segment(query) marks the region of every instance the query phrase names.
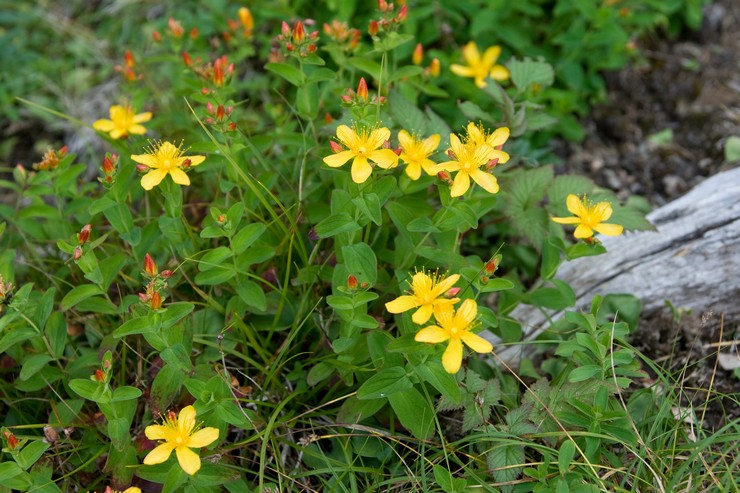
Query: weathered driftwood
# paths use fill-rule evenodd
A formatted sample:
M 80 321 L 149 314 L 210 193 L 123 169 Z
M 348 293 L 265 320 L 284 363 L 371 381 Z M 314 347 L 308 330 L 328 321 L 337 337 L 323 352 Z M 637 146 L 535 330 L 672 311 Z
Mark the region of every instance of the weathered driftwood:
M 725 313 L 725 323 L 740 320 L 740 167 L 716 175 L 704 181 L 684 196 L 650 213 L 648 218 L 658 230 L 634 233 L 616 237 L 599 237 L 608 252 L 602 256 L 581 258 L 562 264 L 555 278 L 569 282 L 576 294 L 578 307 L 587 309 L 595 294 L 630 293 L 642 299 L 644 315 L 665 307 L 664 300 L 669 300 L 674 306 L 691 308 L 695 313 Z M 510 315 L 522 323 L 527 339 L 533 338 L 547 327 L 545 317 L 534 307 L 521 305 Z M 498 354 L 508 360 L 516 360 L 523 347 L 532 346 L 524 345 L 497 349 Z M 487 335 L 490 340 L 496 339 L 491 333 Z

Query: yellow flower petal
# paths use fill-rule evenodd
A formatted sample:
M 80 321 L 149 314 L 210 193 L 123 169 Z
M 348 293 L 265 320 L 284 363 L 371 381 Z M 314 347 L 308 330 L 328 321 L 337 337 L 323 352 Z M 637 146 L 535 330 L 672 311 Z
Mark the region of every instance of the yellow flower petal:
M 499 186 L 496 178 L 492 175 L 479 169 L 471 171 L 470 175 L 474 181 L 489 193 L 494 194 L 499 191 Z
M 416 333 L 415 337 L 415 341 L 419 342 L 432 343 L 440 343 L 446 341 L 450 338 L 449 334 L 443 329 L 437 326 L 433 325 L 422 329 Z
M 509 79 L 510 75 L 509 70 L 505 67 L 501 65 L 496 65 L 491 69 L 490 76 L 491 78 L 497 81 L 504 81 Z
M 574 215 L 579 217 L 584 216 L 586 211 L 581 200 L 578 196 L 573 194 L 569 194 L 566 199 L 566 204 L 568 211 Z
M 354 182 L 359 184 L 363 183 L 368 179 L 372 172 L 372 168 L 365 157 L 361 156 L 356 156 L 352 164 L 351 171 L 351 175 Z
M 141 489 L 137 487 L 130 487 L 125 490 L 121 493 L 142 493 Z
M 419 304 L 415 296 L 402 295 L 394 300 L 390 301 L 385 304 L 386 309 L 389 313 L 396 314 L 404 312 L 411 309 L 416 308 Z
M 147 131 L 145 127 L 141 125 L 137 124 L 136 124 L 134 125 L 133 125 L 128 128 L 128 132 L 129 134 L 138 135 L 144 135 Z
M 114 122 L 112 120 L 104 119 L 99 119 L 92 124 L 93 128 L 100 131 L 105 132 L 109 132 L 115 128 Z
M 598 222 L 602 222 L 608 220 L 611 216 L 613 212 L 612 206 L 607 202 L 600 202 L 593 207 L 591 214 Z
M 473 350 L 479 353 L 488 353 L 492 351 L 493 347 L 490 342 L 479 336 L 468 331 L 461 335 L 461 340 L 469 347 Z
M 395 152 L 389 149 L 380 149 L 368 153 L 367 156 L 368 158 L 382 168 L 386 169 L 391 168 L 397 166 L 399 157 Z
M 195 452 L 184 446 L 180 446 L 175 449 L 178 461 L 183 471 L 192 476 L 201 468 L 201 459 Z
M 407 175 L 410 179 L 415 181 L 420 178 L 422 169 L 420 164 L 416 162 L 411 162 L 406 165 L 405 171 Z
M 422 145 L 422 149 L 424 154 L 428 156 L 435 152 L 440 143 L 441 139 L 440 134 L 434 134 L 429 137 L 423 140 Z
M 149 154 L 142 154 L 140 155 L 131 155 L 130 157 L 133 161 L 151 168 L 158 168 L 158 162 L 157 158 L 153 155 Z
M 357 135 L 351 128 L 346 125 L 340 125 L 337 129 L 336 133 L 338 140 L 343 143 L 347 147 L 352 148 L 356 146 L 359 139 Z
M 331 167 L 339 167 L 343 165 L 356 154 L 349 150 L 345 150 L 338 153 L 327 156 L 322 159 L 324 163 Z
M 474 300 L 470 299 L 466 299 L 457 310 L 455 318 L 457 322 L 464 326 L 469 326 L 474 320 L 477 314 L 477 304 Z
M 177 426 L 179 431 L 188 435 L 191 433 L 195 425 L 195 419 L 196 413 L 195 408 L 191 405 L 182 408 L 180 412 L 177 419 Z
M 390 130 L 384 127 L 375 129 L 371 132 L 367 138 L 367 144 L 371 149 L 375 149 L 383 145 L 390 137 Z
M 617 236 L 623 233 L 623 226 L 615 224 L 601 223 L 593 227 L 594 230 L 602 234 L 609 236 Z
M 452 374 L 456 373 L 460 368 L 462 360 L 462 342 L 458 339 L 450 339 L 449 344 L 443 355 L 442 360 L 443 365 L 446 371 Z
M 189 447 L 196 448 L 204 447 L 209 445 L 218 439 L 219 435 L 219 429 L 211 427 L 207 427 L 199 430 L 193 433 L 188 444 Z
M 152 189 L 160 183 L 164 179 L 167 174 L 167 171 L 163 169 L 153 169 L 150 171 L 141 178 L 141 186 L 147 191 Z
M 453 274 L 446 277 L 439 282 L 433 291 L 434 297 L 438 297 L 444 295 L 447 291 L 453 287 L 455 283 L 459 280 L 460 276 L 459 274 Z
M 150 425 L 145 428 L 145 434 L 148 439 L 153 440 L 165 439 L 167 427 L 160 425 Z
M 175 445 L 169 442 L 166 442 L 161 444 L 152 450 L 144 459 L 143 463 L 146 465 L 150 465 L 159 464 L 165 462 L 169 457 L 172 451 L 175 447 Z
M 146 112 L 135 115 L 134 118 L 133 116 L 132 122 L 137 124 L 146 122 L 151 120 L 152 116 L 152 112 Z
M 487 85 L 487 83 L 485 81 L 485 77 L 481 76 L 476 76 L 475 79 L 475 83 L 477 87 L 482 88 L 486 87 Z
M 424 304 L 417 309 L 412 316 L 412 320 L 416 325 L 421 325 L 427 322 L 431 317 L 433 313 L 433 304 Z
M 494 148 L 498 146 L 503 145 L 508 139 L 510 135 L 510 129 L 507 127 L 500 127 L 495 130 L 488 138 L 486 142 Z
M 169 173 L 173 180 L 176 184 L 185 186 L 189 186 L 191 182 L 188 176 L 182 169 L 178 168 L 171 168 Z
M 576 229 L 574 233 L 575 238 L 587 238 L 593 236 L 593 232 L 591 228 L 588 227 L 583 224 L 579 224 Z
M 401 147 L 405 150 L 410 149 L 414 146 L 415 142 L 413 138 L 407 131 L 403 129 L 399 131 L 397 136 Z
M 123 137 L 121 136 L 126 136 L 127 134 L 126 130 L 116 128 L 112 130 L 111 129 L 110 134 L 111 138 L 116 139 Z
M 189 167 L 193 167 L 197 166 L 203 162 L 205 161 L 205 156 L 199 155 L 195 155 L 191 156 L 185 156 L 181 158 L 184 162 L 185 159 L 190 160 Z
M 488 66 L 493 66 L 499 57 L 501 52 L 501 46 L 495 45 L 486 49 L 484 53 L 481 61 L 481 65 Z
M 490 150 L 489 157 L 488 155 L 489 160 L 494 159 L 498 159 L 498 164 L 503 164 L 509 161 L 510 157 L 510 155 L 509 154 L 505 152 L 500 150 L 495 149 L 491 151 Z
M 476 74 L 471 68 L 463 65 L 455 64 L 450 65 L 450 71 L 457 75 L 464 77 L 472 77 Z
M 457 173 L 454 179 L 453 184 L 451 188 L 451 197 L 458 197 L 462 195 L 467 192 L 470 186 L 470 181 L 468 173 L 460 169 Z
M 470 41 L 463 47 L 462 52 L 464 60 L 471 66 L 478 65 L 480 62 L 480 54 L 477 46 L 475 42 Z
M 465 151 L 464 147 L 458 136 L 455 134 L 450 134 L 450 147 L 455 155 L 459 158 Z
M 551 219 L 555 222 L 561 224 L 575 224 L 580 223 L 581 220 L 577 217 L 552 217 Z

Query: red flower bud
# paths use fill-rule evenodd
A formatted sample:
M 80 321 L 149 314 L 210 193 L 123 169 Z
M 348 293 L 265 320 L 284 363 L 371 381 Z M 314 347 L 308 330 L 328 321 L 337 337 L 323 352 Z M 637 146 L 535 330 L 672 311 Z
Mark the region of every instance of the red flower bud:
M 292 39 L 295 44 L 300 44 L 304 41 L 305 37 L 305 32 L 303 24 L 300 20 L 295 25 L 292 32 Z
M 343 149 L 343 147 L 341 145 L 334 141 L 330 141 L 330 146 L 331 148 L 333 153 L 338 153 L 342 151 Z
M 167 279 L 173 275 L 173 271 L 168 269 L 167 270 L 163 270 L 160 274 L 160 277 L 164 279 Z
M 191 164 L 192 163 L 191 159 L 187 158 L 182 162 L 181 167 L 184 168 L 188 168 Z
M 137 164 L 136 166 L 136 170 L 140 173 L 145 173 L 149 172 L 150 168 L 142 164 Z
M 358 285 L 358 281 L 356 277 L 352 275 L 348 275 L 347 285 L 349 289 L 353 290 L 357 289 Z
M 439 60 L 436 58 L 434 58 L 427 69 L 428 73 L 433 77 L 438 77 L 440 74 L 441 68 Z
M 73 256 L 74 261 L 77 262 L 81 258 L 82 254 L 82 250 L 80 246 L 77 246 L 74 251 Z
M 157 31 L 156 30 L 152 32 L 152 38 L 154 42 L 161 42 L 161 34 Z
M 8 447 L 10 450 L 14 450 L 18 445 L 19 444 L 19 440 L 14 435 L 14 434 L 7 430 L 3 430 L 5 431 L 3 433 L 6 439 Z
M 281 27 L 281 32 L 283 37 L 287 39 L 291 34 L 291 30 L 289 25 L 284 21 L 283 20 Z
M 368 89 L 367 84 L 364 78 L 364 77 L 360 79 L 357 90 L 357 98 L 363 101 L 367 101 L 368 99 Z
M 458 287 L 454 287 L 452 288 L 451 288 L 446 292 L 444 296 L 447 298 L 454 298 L 461 290 L 462 289 Z
M 437 174 L 438 178 L 443 181 L 449 183 L 451 180 L 450 174 L 447 172 L 443 170 L 444 171 L 439 171 Z
M 379 25 L 378 21 L 374 20 L 372 21 L 371 21 L 369 25 L 368 32 L 371 36 L 374 36 L 378 34 L 379 30 Z
M 209 100 L 206 104 L 206 108 L 207 112 L 209 115 L 213 115 L 215 111 L 215 109 L 213 105 Z
M 387 0 L 378 0 L 378 8 L 381 12 L 385 12 L 389 7 L 386 1 Z
M 109 175 L 115 172 L 115 167 L 111 158 L 107 154 L 104 158 L 102 165 L 102 169 L 105 174 Z
M 189 67 L 192 65 L 192 59 L 189 54 L 185 51 L 183 51 L 182 54 L 183 61 L 186 66 Z
M 230 122 L 227 127 L 229 131 L 235 131 L 237 127 L 235 122 Z
M 327 112 L 326 112 L 324 116 L 324 119 L 325 123 L 329 124 L 330 123 L 333 121 L 333 118 L 331 114 Z
M 137 294 L 139 297 L 141 302 L 145 303 L 148 302 L 149 298 L 145 293 L 137 293 Z
M 501 257 L 496 257 L 486 263 L 484 267 L 487 274 L 489 275 L 493 275 L 497 269 L 499 264 L 500 260 Z
M 96 369 L 94 375 L 94 379 L 99 382 L 104 382 L 105 380 L 105 374 L 102 370 L 98 369 Z
M 193 27 L 190 32 L 189 34 L 191 39 L 195 39 L 198 37 L 199 33 L 199 32 L 197 27 Z
M 85 224 L 87 225 L 84 225 L 80 232 L 77 236 L 80 246 L 84 245 L 89 239 L 90 234 L 91 230 L 91 225 L 89 224 Z
M 408 14 L 408 7 L 407 5 L 403 5 L 400 9 L 395 19 L 397 22 L 401 23 L 405 22 L 406 19 Z
M 135 65 L 135 61 L 133 56 L 130 50 L 125 50 L 124 57 L 125 65 L 130 68 L 133 68 Z
M 150 277 L 154 277 L 158 274 L 158 269 L 154 261 L 148 252 L 147 254 L 146 252 L 144 262 L 144 272 Z
M 219 104 L 216 110 L 216 118 L 219 120 L 223 120 L 226 116 L 226 114 L 225 109 L 223 105 Z
M 488 280 L 489 282 L 489 277 L 484 275 L 485 276 L 481 276 L 480 281 L 481 284 L 487 284 Z
M 308 53 L 315 53 L 315 52 L 317 49 L 316 45 L 313 42 L 306 47 Z
M 217 222 L 221 223 L 221 224 L 225 223 L 226 219 L 226 217 L 224 214 L 220 214 L 217 218 Z
M 151 296 L 150 301 L 150 307 L 154 310 L 160 309 L 162 305 L 162 299 L 159 293 L 155 291 Z
M 419 65 L 422 63 L 423 59 L 423 45 L 420 43 L 418 43 L 412 55 L 412 63 L 415 65 Z

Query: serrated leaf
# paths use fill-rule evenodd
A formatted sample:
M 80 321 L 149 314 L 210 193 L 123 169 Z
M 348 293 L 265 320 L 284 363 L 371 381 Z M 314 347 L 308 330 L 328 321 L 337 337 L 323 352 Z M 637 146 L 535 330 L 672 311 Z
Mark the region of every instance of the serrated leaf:
M 519 91 L 523 91 L 533 84 L 537 84 L 543 89 L 552 85 L 554 78 L 554 71 L 552 66 L 547 62 L 533 60 L 526 56 L 523 60 L 511 59 L 507 64 L 512 82 L 516 86 Z
M 550 205 L 550 209 L 555 216 L 568 216 L 572 215 L 567 211 L 566 200 L 568 195 L 573 194 L 578 196 L 582 196 L 590 193 L 593 188 L 593 182 L 589 179 L 585 177 L 576 175 L 560 175 L 554 179 L 548 191 L 548 200 Z
M 511 482 L 517 479 L 521 473 L 522 467 L 513 467 L 511 466 L 524 465 L 525 460 L 524 447 L 516 444 L 504 444 L 497 445 L 486 455 L 488 467 L 493 470 L 493 475 L 496 482 L 503 483 Z

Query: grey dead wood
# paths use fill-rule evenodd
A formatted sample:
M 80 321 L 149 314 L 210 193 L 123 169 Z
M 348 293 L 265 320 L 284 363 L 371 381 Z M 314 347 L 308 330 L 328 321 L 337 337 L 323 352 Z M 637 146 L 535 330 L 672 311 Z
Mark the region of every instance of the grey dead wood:
M 690 308 L 695 313 L 724 314 L 725 324 L 740 320 L 740 167 L 717 174 L 704 181 L 682 197 L 651 212 L 647 217 L 658 230 L 630 233 L 616 237 L 599 237 L 608 253 L 595 257 L 584 257 L 563 264 L 555 277 L 566 281 L 573 287 L 577 298 L 576 309 L 588 310 L 593 297 L 598 294 L 631 293 L 643 301 L 643 316 L 666 308 L 664 300 L 669 300 L 674 306 Z M 521 323 L 527 341 L 533 339 L 549 326 L 546 318 L 540 310 L 528 305 L 520 305 L 509 315 Z M 505 360 L 515 363 L 523 356 L 533 352 L 536 346 L 526 343 L 509 346 L 497 346 L 496 353 Z M 500 340 L 493 334 L 485 330 L 481 335 L 496 345 Z M 562 312 L 549 314 L 554 321 L 562 316 Z

